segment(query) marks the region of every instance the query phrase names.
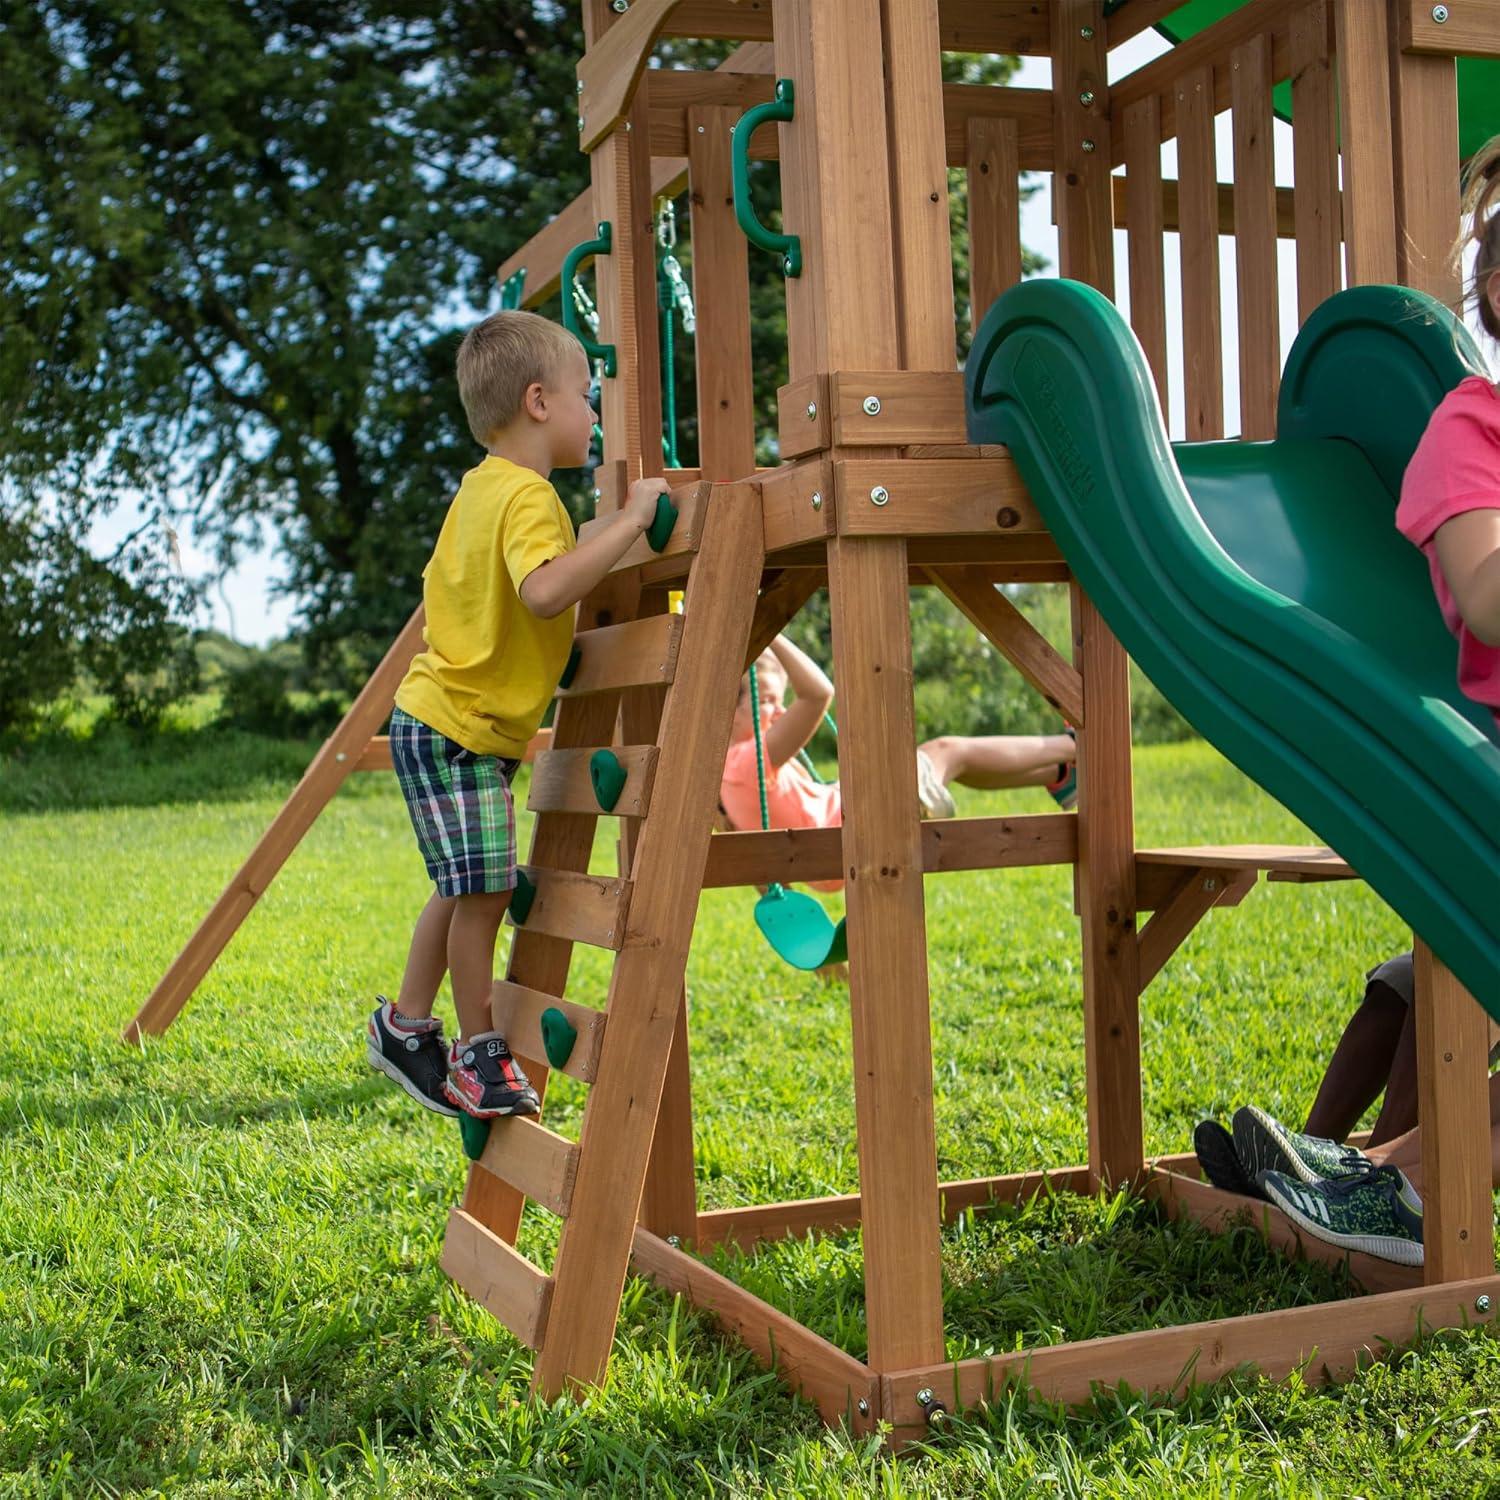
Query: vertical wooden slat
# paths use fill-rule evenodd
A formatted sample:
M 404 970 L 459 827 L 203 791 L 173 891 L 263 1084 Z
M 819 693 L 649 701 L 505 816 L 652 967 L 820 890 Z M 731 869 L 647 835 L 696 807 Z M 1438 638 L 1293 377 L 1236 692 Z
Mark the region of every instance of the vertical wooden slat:
M 1154 94 L 1128 105 L 1124 113 L 1125 186 L 1131 323 L 1154 374 L 1160 403 L 1165 413 L 1168 406 L 1168 373 L 1163 233 L 1160 103 Z
M 887 125 L 889 142 L 900 358 L 902 368 L 949 371 L 957 367 L 951 243 L 937 0 L 882 0 Z
M 1494 1261 L 1488 1073 L 1488 1025 L 1484 1011 L 1420 938 L 1414 945 L 1418 1071 L 1418 1116 L 1421 1128 L 1424 1223 L 1424 1279 L 1430 1284 L 1492 1274 Z
M 1143 1164 L 1139 1010 L 1139 946 L 1137 942 L 1129 684 L 1126 655 L 1086 596 L 1073 585 L 1075 661 L 1082 675 L 1086 719 L 1078 734 L 1079 823 L 1077 876 L 1081 917 L 1090 1177 L 1097 1183 L 1121 1184 L 1132 1179 Z
M 1016 121 L 973 117 L 967 126 L 967 169 L 971 334 L 976 332 L 993 301 L 1022 278 L 1022 255 L 1019 225 L 1019 155 L 1018 132 Z
M 696 347 L 700 469 L 704 480 L 723 481 L 750 478 L 756 466 L 747 242 L 734 217 L 730 160 L 731 128 L 740 112 L 720 107 L 701 107 L 688 111 L 693 286 L 697 320 Z
M 1401 283 L 1418 288 L 1452 305 L 1459 295 L 1459 283 L 1449 263 L 1449 250 L 1458 229 L 1459 203 L 1458 177 L 1454 165 L 1458 160 L 1456 70 L 1454 59 L 1403 54 L 1397 44 L 1399 7 L 1407 0 L 1390 0 L 1389 24 L 1392 107 L 1394 126 L 1397 274 Z
M 689 580 L 685 611 L 690 622 L 664 712 L 654 806 L 641 831 L 625 947 L 616 958 L 608 1000 L 608 1020 L 596 1078 L 584 1112 L 577 1179 L 555 1262 L 553 1307 L 533 1375 L 533 1389 L 551 1400 L 569 1386 L 599 1383 L 607 1365 L 670 1051 L 736 693 L 738 673 L 724 671 L 725 658 L 737 659 L 748 637 L 764 555 L 758 490 L 752 484 L 722 486 L 708 512 L 704 540 Z
M 1390 283 L 1396 276 L 1394 177 L 1387 16 L 1384 6 L 1365 0 L 1334 0 L 1343 178 L 1343 220 L 1347 284 Z
M 618 375 L 603 382 L 600 403 L 606 461 L 624 460 L 629 478 L 660 473 L 663 464 L 660 344 L 658 325 L 649 120 L 647 89 L 638 89 L 628 115 L 590 154 L 596 220 L 612 223 L 612 254 L 595 259 L 601 342 L 616 344 Z M 584 0 L 585 27 L 590 46 L 616 18 L 607 0 Z
M 1280 374 L 1279 289 L 1271 90 L 1272 50 L 1270 37 L 1261 35 L 1235 48 L 1231 60 L 1234 158 L 1234 190 L 1241 436 L 1253 440 L 1273 439 Z
M 1190 442 L 1223 436 L 1223 383 L 1218 228 L 1217 174 L 1215 160 L 1213 74 L 1209 65 L 1186 72 L 1175 85 L 1177 126 L 1179 137 L 1179 200 L 1183 319 L 1186 436 Z
M 1316 307 L 1339 289 L 1340 239 L 1341 235 L 1336 120 L 1329 52 L 1329 20 L 1326 0 L 1310 0 L 1292 12 L 1290 27 L 1293 110 L 1294 206 L 1299 318 L 1303 323 Z
M 1055 0 L 1051 8 L 1052 32 L 1054 164 L 1053 187 L 1061 256 L 1071 268 L 1064 273 L 1114 295 L 1113 204 L 1110 178 L 1111 148 L 1105 29 L 1102 0 Z

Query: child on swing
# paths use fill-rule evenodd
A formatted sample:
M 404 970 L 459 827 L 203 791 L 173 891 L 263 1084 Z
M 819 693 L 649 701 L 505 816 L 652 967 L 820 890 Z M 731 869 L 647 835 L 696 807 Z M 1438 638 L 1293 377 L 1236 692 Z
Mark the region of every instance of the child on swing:
M 768 820 L 770 828 L 828 828 L 842 824 L 842 796 L 838 782 L 821 782 L 798 757 L 819 726 L 833 701 L 834 685 L 816 663 L 782 634 L 755 663 Z M 948 786 L 953 783 L 979 789 L 1045 785 L 1063 808 L 1076 804 L 1075 742 L 1067 732 L 1050 735 L 1016 736 L 938 736 L 917 747 L 915 771 L 920 809 L 925 818 L 950 818 L 957 810 Z M 751 831 L 762 827 L 755 727 L 748 676 L 741 685 L 721 787 L 721 804 L 733 828 Z M 842 882 L 814 883 L 814 888 L 838 889 Z M 790 705 L 784 701 L 788 687 L 796 695 Z
M 1421 1142 L 1415 1119 L 1415 1055 L 1410 954 L 1372 969 L 1365 1003 L 1352 1019 L 1325 1078 L 1305 1133 L 1292 1132 L 1252 1105 L 1235 1115 L 1232 1141 L 1216 1122 L 1203 1122 L 1194 1136 L 1205 1171 L 1218 1185 L 1267 1197 L 1314 1238 L 1404 1264 L 1422 1265 Z M 1478 371 L 1464 379 L 1437 407 L 1405 472 L 1395 525 L 1425 556 L 1443 619 L 1459 643 L 1457 674 L 1461 691 L 1493 712 L 1500 734 L 1500 389 Z M 1476 153 L 1465 170 L 1464 227 L 1453 252 L 1457 264 L 1474 248 L 1474 269 L 1460 305 L 1476 307 L 1485 332 L 1500 342 L 1500 140 L 1497 135 Z M 1377 1129 L 1364 1152 L 1339 1143 L 1372 1098 L 1371 1054 L 1384 1057 L 1390 1079 Z M 1500 1187 L 1500 1074 L 1490 1077 L 1492 1179 Z M 1389 1117 L 1405 1112 L 1411 1126 L 1391 1138 Z M 1386 1004 L 1383 1017 L 1375 1015 L 1384 988 L 1405 1010 Z

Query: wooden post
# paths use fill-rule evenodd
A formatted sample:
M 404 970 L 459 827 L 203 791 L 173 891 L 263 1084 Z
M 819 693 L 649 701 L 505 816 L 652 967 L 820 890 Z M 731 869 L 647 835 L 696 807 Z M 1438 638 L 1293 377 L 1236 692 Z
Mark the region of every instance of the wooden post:
M 1290 27 L 1293 107 L 1294 203 L 1299 320 L 1304 323 L 1313 311 L 1339 288 L 1341 220 L 1338 180 L 1337 128 L 1329 43 L 1329 20 L 1326 0 L 1311 0 L 1292 11 Z
M 755 472 L 755 431 L 747 243 L 734 217 L 730 157 L 731 131 L 740 111 L 705 106 L 688 112 L 691 212 L 692 268 L 697 325 L 696 346 L 700 470 L 704 480 L 724 481 L 750 478 Z
M 1019 227 L 1019 142 L 1016 121 L 976 117 L 969 120 L 967 168 L 971 334 L 975 333 L 995 298 L 1022 279 L 1022 255 Z
M 1486 1014 L 1420 938 L 1414 944 L 1419 1099 L 1418 1114 L 1421 1131 L 1424 1218 L 1425 1280 L 1430 1284 L 1487 1275 L 1494 1271 L 1493 1206 L 1491 1191 L 1491 1129 L 1487 1065 L 1488 1029 Z
M 748 637 L 763 560 L 759 491 L 747 484 L 721 488 L 708 512 L 705 536 L 688 584 L 685 631 L 664 714 L 653 806 L 640 834 L 625 945 L 615 962 L 598 1073 L 585 1110 L 570 1216 L 565 1220 L 555 1265 L 553 1301 L 545 1340 L 536 1362 L 532 1389 L 551 1400 L 570 1385 L 599 1383 L 607 1365 L 671 1046 L 736 694 L 738 673 L 724 670 L 725 657 L 737 658 Z
M 1223 436 L 1223 388 L 1217 188 L 1215 157 L 1213 68 L 1205 65 L 1182 74 L 1176 85 L 1176 122 L 1179 140 L 1179 217 L 1181 250 L 1184 386 L 1187 439 L 1192 442 Z
M 1168 407 L 1168 365 L 1166 333 L 1160 102 L 1154 93 L 1127 106 L 1124 112 L 1128 259 L 1131 323 L 1155 378 L 1159 401 L 1165 414 Z
M 1056 0 L 1050 8 L 1052 29 L 1054 163 L 1053 186 L 1063 274 L 1090 284 L 1112 297 L 1114 292 L 1113 210 L 1106 30 L 1103 0 Z
M 160 1034 L 168 1028 L 309 828 L 352 771 L 371 738 L 390 715 L 396 690 L 423 642 L 424 616 L 419 605 L 336 728 L 327 739 L 269 827 L 122 1034 L 122 1041 L 139 1045 L 143 1034 Z
M 1343 171 L 1343 228 L 1345 239 L 1346 285 L 1388 283 L 1396 279 L 1394 171 L 1389 66 L 1388 17 L 1383 7 L 1368 0 L 1335 0 L 1334 7 Z
M 1237 47 L 1232 54 L 1232 86 L 1234 165 L 1234 197 L 1240 389 L 1241 437 L 1252 441 L 1274 438 L 1280 373 L 1280 350 L 1277 200 L 1274 173 L 1272 110 L 1272 44 L 1264 34 Z
M 1075 660 L 1083 680 L 1085 726 L 1078 733 L 1079 812 L 1077 878 L 1081 916 L 1090 1174 L 1096 1184 L 1121 1184 L 1133 1180 L 1143 1165 L 1139 1016 L 1140 975 L 1136 920 L 1129 680 L 1125 653 L 1085 594 L 1073 585 Z

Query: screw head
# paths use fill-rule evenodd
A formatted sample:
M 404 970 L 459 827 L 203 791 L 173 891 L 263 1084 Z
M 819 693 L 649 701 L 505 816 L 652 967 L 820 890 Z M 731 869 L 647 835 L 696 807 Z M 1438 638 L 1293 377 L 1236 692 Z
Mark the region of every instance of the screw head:
M 790 276 L 793 270 L 793 262 L 790 256 L 786 256 L 783 261 L 783 269 L 785 275 Z
M 584 83 L 580 78 L 576 85 L 576 92 L 581 95 L 584 91 Z
M 1431 13 L 1432 20 L 1438 24 L 1445 24 L 1449 18 L 1449 11 L 1447 5 L 1439 4 L 1433 7 Z
M 1095 101 L 1095 95 L 1092 90 L 1084 89 L 1079 96 L 1079 101 L 1082 106 L 1086 108 L 1092 106 Z
M 1096 149 L 1096 142 L 1092 139 L 1084 139 L 1081 143 L 1082 150 L 1087 154 L 1093 153 Z
M 1219 886 L 1218 878 L 1211 876 L 1204 879 L 1202 889 L 1206 892 L 1210 893 L 1216 891 Z
M 818 412 L 817 404 L 814 402 L 808 402 L 806 409 L 806 415 L 808 420 L 815 420 Z
M 706 127 L 700 124 L 696 128 L 696 133 L 703 134 L 706 132 Z
M 666 1239 L 666 1243 L 673 1248 L 680 1248 L 680 1237 L 674 1234 L 669 1234 Z
M 1083 40 L 1092 40 L 1094 33 L 1094 27 L 1087 25 L 1080 27 L 1080 35 Z
M 814 511 L 820 511 L 822 507 L 823 501 L 820 491 L 814 491 L 811 497 L 811 506 Z
M 934 1394 L 931 1388 L 921 1388 L 916 1395 L 916 1401 L 921 1406 L 926 1407 L 932 1404 Z
M 871 1408 L 867 1399 L 860 1398 L 857 1403 L 857 1410 L 861 1416 L 868 1416 Z
M 888 490 L 884 486 L 878 485 L 870 489 L 869 496 L 872 503 L 877 506 L 883 506 L 887 504 L 890 498 Z
M 347 761 L 348 757 L 346 752 L 338 752 L 335 758 L 338 763 L 343 763 Z
M 1476 1298 L 1475 1305 L 1476 1311 L 1482 1313 L 1486 1313 L 1490 1311 L 1491 1303 L 1490 1297 L 1486 1294 L 1481 1294 Z
M 618 14 L 624 14 L 629 8 L 630 0 L 612 0 L 612 10 Z
M 577 120 L 577 126 L 579 131 L 582 132 L 585 128 L 585 116 L 580 113 Z
M 878 415 L 881 410 L 881 401 L 877 396 L 871 395 L 863 399 L 862 408 L 865 414 L 871 416 Z
M 599 487 L 595 487 L 592 492 L 592 497 L 597 503 L 602 497 L 602 491 Z

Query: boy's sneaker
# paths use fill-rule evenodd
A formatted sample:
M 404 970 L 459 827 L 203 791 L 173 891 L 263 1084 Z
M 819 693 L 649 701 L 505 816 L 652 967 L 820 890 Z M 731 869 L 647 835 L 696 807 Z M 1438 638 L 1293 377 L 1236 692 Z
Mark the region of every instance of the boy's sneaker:
M 389 1077 L 424 1107 L 449 1117 L 456 1117 L 459 1113 L 446 1095 L 447 1059 L 440 1023 L 434 1019 L 418 1022 L 407 1021 L 396 1013 L 394 1005 L 383 996 L 378 996 L 379 1004 L 369 1020 L 367 1031 L 367 1057 L 371 1066 Z
M 537 1115 L 540 1111 L 539 1098 L 498 1032 L 477 1035 L 465 1044 L 454 1042 L 448 1053 L 446 1091 L 448 1099 L 469 1115 L 483 1119 L 512 1115 Z
M 1264 1172 L 1275 1172 L 1308 1184 L 1337 1179 L 1360 1172 L 1370 1165 L 1369 1158 L 1359 1150 L 1328 1139 L 1292 1132 L 1256 1106 L 1245 1106 L 1236 1112 L 1233 1122 L 1233 1139 L 1236 1152 L 1247 1174 L 1259 1183 Z
M 1078 799 L 1078 781 L 1076 763 L 1069 763 L 1059 767 L 1061 774 L 1057 780 L 1048 784 L 1046 789 L 1062 810 L 1072 810 L 1076 807 Z
M 1236 1150 L 1234 1140 L 1226 1129 L 1216 1120 L 1205 1119 L 1194 1128 L 1193 1141 L 1197 1158 L 1206 1178 L 1211 1185 L 1222 1190 L 1259 1199 L 1266 1196 L 1245 1169 Z
M 1270 1200 L 1312 1237 L 1347 1250 L 1360 1251 L 1400 1264 L 1419 1267 L 1424 1263 L 1422 1203 L 1403 1173 L 1392 1165 L 1375 1165 L 1367 1161 L 1363 1169 L 1349 1176 L 1309 1184 L 1271 1170 L 1260 1179 Z

